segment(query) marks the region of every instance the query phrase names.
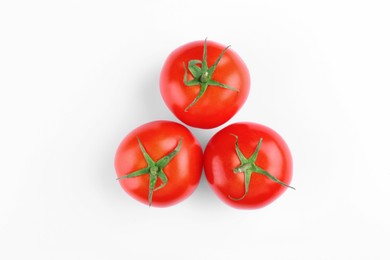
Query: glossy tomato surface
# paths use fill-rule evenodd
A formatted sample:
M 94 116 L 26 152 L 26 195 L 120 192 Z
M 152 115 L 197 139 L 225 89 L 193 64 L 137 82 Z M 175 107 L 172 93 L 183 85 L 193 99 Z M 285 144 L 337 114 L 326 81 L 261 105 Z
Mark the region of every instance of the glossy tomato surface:
M 120 144 L 115 155 L 115 167 L 120 184 L 125 191 L 131 196 L 137 200 L 143 203 L 158 207 L 164 207 L 173 205 L 187 198 L 195 189 L 199 183 L 202 171 L 202 150 L 199 143 L 187 128 L 178 123 L 169 121 L 154 121 L 143 125 L 135 129 L 128 134 Z M 166 177 L 166 181 L 165 186 L 162 178 L 158 178 L 154 186 L 151 199 L 149 196 L 151 175 L 149 169 L 142 175 L 129 178 L 124 177 L 132 173 L 148 168 L 148 163 L 142 150 L 141 145 L 154 162 L 165 161 L 162 158 L 173 155 L 171 159 L 164 162 L 165 166 L 160 169 Z M 156 189 L 162 185 L 164 187 Z
M 245 64 L 235 51 L 229 48 L 223 53 L 226 47 L 218 43 L 210 41 L 196 41 L 184 45 L 178 48 L 171 53 L 166 60 L 163 66 L 160 77 L 160 89 L 162 97 L 166 104 L 176 117 L 186 124 L 194 127 L 207 129 L 216 127 L 224 123 L 234 116 L 238 110 L 242 107 L 248 96 L 250 87 L 250 77 L 249 72 Z M 192 67 L 192 72 L 201 71 L 205 42 L 207 54 L 206 56 L 207 66 L 210 67 L 222 56 L 211 77 L 212 80 L 230 87 L 230 89 L 222 87 L 209 85 L 203 94 L 196 103 L 190 106 L 198 96 L 201 89 L 201 84 L 186 85 L 184 80 L 187 76 L 188 81 L 194 80 L 194 77 L 190 70 L 190 60 L 197 64 Z
M 287 145 L 280 135 L 273 130 L 265 126 L 259 124 L 247 122 L 231 124 L 221 130 L 213 136 L 207 145 L 204 154 L 204 167 L 207 180 L 213 190 L 223 202 L 235 208 L 250 209 L 260 208 L 272 202 L 284 192 L 291 181 L 292 177 L 292 157 Z M 253 172 L 250 176 L 250 181 L 248 187 L 248 191 L 245 196 L 245 168 L 242 164 L 238 153 L 242 153 L 242 158 L 250 158 L 255 152 L 259 147 L 256 158 L 254 159 L 255 169 L 262 173 L 266 172 L 277 178 L 273 180 L 264 174 Z M 276 183 L 276 179 L 281 183 Z

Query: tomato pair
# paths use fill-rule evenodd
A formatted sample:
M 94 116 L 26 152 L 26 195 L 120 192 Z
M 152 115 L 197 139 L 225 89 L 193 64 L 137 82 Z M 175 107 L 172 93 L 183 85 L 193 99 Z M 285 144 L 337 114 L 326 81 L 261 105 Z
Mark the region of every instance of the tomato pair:
M 237 208 L 260 208 L 270 203 L 283 193 L 289 185 L 292 175 L 292 159 L 287 145 L 277 133 L 269 128 L 255 123 L 237 123 L 226 127 L 213 136 L 207 145 L 203 156 L 201 145 L 187 128 L 181 124 L 169 121 L 154 121 L 141 126 L 129 133 L 119 146 L 115 159 L 115 166 L 119 182 L 125 191 L 134 198 L 146 204 L 161 207 L 173 205 L 183 200 L 193 193 L 199 183 L 203 167 L 208 182 L 215 193 L 226 203 Z M 160 80 L 161 95 L 169 108 L 181 121 L 188 125 L 200 128 L 214 128 L 226 122 L 242 107 L 249 93 L 250 82 L 249 73 L 244 63 L 238 55 L 230 49 L 219 44 L 204 40 L 191 43 L 181 46 L 169 55 L 162 69 Z
M 115 159 L 115 165 L 118 178 L 122 187 L 129 195 L 142 202 L 150 205 L 162 207 L 173 205 L 183 200 L 193 193 L 199 183 L 202 174 L 203 162 L 207 180 L 215 193 L 226 203 L 237 208 L 260 208 L 270 203 L 283 193 L 291 180 L 292 174 L 292 161 L 290 152 L 286 144 L 278 134 L 270 128 L 254 123 L 236 123 L 226 127 L 213 136 L 207 145 L 204 154 L 199 143 L 189 130 L 181 124 L 169 121 L 154 121 L 138 127 L 125 137 L 118 148 Z

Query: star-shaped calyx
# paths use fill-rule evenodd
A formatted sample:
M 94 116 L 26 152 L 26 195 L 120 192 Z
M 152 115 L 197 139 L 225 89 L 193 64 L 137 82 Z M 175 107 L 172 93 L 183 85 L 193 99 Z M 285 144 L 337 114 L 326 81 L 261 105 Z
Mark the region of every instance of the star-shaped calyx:
M 162 188 L 168 183 L 168 179 L 163 169 L 176 155 L 180 151 L 182 143 L 182 138 L 180 138 L 178 143 L 174 150 L 157 161 L 155 162 L 146 151 L 143 145 L 137 136 L 138 143 L 145 159 L 147 163 L 146 167 L 127 174 L 116 179 L 120 180 L 121 179 L 132 178 L 146 174 L 149 174 L 149 181 L 148 202 L 150 207 L 152 203 L 153 192 Z M 160 179 L 162 183 L 155 189 L 157 179 Z
M 255 164 L 263 139 L 261 137 L 252 155 L 247 159 L 240 150 L 238 144 L 238 136 L 231 134 L 236 138 L 235 147 L 236 153 L 240 161 L 240 165 L 232 170 L 236 174 L 240 173 L 244 173 L 245 193 L 240 198 L 235 198 L 229 195 L 228 197 L 233 200 L 241 200 L 248 194 L 251 177 L 252 174 L 255 173 L 263 175 L 275 182 L 286 187 L 296 189 L 281 181 L 274 176 L 270 173 Z
M 186 112 L 188 109 L 197 103 L 199 99 L 203 96 L 209 86 L 214 86 L 239 92 L 239 90 L 235 88 L 219 82 L 212 79 L 213 74 L 216 69 L 219 62 L 226 51 L 230 46 L 226 47 L 219 56 L 213 65 L 209 68 L 207 64 L 207 37 L 204 42 L 203 57 L 202 61 L 198 60 L 190 60 L 188 63 L 188 69 L 193 77 L 193 80 L 188 80 L 187 73 L 187 69 L 184 63 L 184 67 L 185 71 L 184 75 L 184 79 L 183 81 L 185 85 L 190 87 L 195 86 L 200 86 L 200 90 L 198 94 L 192 102 L 185 109 Z M 198 64 L 202 64 L 199 68 Z

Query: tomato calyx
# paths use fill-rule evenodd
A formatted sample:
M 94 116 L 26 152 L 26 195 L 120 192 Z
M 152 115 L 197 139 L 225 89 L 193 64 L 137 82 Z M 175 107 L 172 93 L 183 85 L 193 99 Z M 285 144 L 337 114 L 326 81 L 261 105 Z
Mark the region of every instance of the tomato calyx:
M 178 143 L 174 150 L 157 161 L 155 162 L 150 156 L 147 152 L 145 148 L 139 138 L 137 136 L 138 143 L 145 159 L 148 165 L 146 167 L 127 174 L 116 179 L 117 180 L 136 177 L 146 174 L 149 174 L 149 182 L 148 201 L 149 207 L 152 204 L 153 192 L 158 190 L 164 187 L 168 183 L 168 179 L 163 169 L 176 155 L 180 151 L 182 143 L 182 138 L 180 138 Z M 156 188 L 155 187 L 158 179 L 160 179 L 162 183 Z
M 219 82 L 212 79 L 212 76 L 217 67 L 217 66 L 221 59 L 224 54 L 230 46 L 230 45 L 225 48 L 219 56 L 213 65 L 209 68 L 207 64 L 207 37 L 204 42 L 203 57 L 202 61 L 198 60 L 190 60 L 188 63 L 188 69 L 193 77 L 193 80 L 188 80 L 188 73 L 187 68 L 183 62 L 185 72 L 184 73 L 184 77 L 183 81 L 185 85 L 189 87 L 196 86 L 200 86 L 200 90 L 198 94 L 195 98 L 183 111 L 187 112 L 189 108 L 196 104 L 198 101 L 204 94 L 209 86 L 213 86 L 231 90 L 234 91 L 239 92 L 239 90 L 235 88 Z M 201 63 L 201 67 L 197 66 Z
M 295 190 L 294 188 L 281 181 L 270 173 L 255 164 L 263 139 L 261 137 L 252 155 L 248 158 L 245 157 L 239 148 L 238 143 L 238 135 L 230 134 L 236 138 L 235 145 L 235 150 L 238 157 L 240 161 L 240 166 L 233 168 L 233 172 L 236 174 L 240 173 L 244 173 L 244 178 L 245 192 L 242 197 L 237 198 L 231 197 L 233 196 L 228 195 L 229 198 L 236 201 L 242 200 L 249 192 L 249 187 L 252 173 L 255 173 L 263 175 L 275 182 L 286 187 L 291 188 Z

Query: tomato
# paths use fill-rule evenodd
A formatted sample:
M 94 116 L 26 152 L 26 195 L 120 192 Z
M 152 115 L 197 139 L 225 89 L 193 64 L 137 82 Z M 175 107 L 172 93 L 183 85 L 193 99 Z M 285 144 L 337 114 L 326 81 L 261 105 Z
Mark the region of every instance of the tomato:
M 120 184 L 125 191 L 131 196 L 137 200 L 150 206 L 164 207 L 173 205 L 187 198 L 195 189 L 199 183 L 202 171 L 202 162 L 203 158 L 201 146 L 188 129 L 181 124 L 169 121 L 154 121 L 143 125 L 135 129 L 128 134 L 120 144 L 115 155 L 115 167 Z
M 176 49 L 169 55 L 164 64 L 160 76 L 160 89 L 162 97 L 168 107 L 174 114 L 178 118 L 186 124 L 194 127 L 207 129 L 216 127 L 226 122 L 235 115 L 245 102 L 249 93 L 250 85 L 250 77 L 249 72 L 244 62 L 233 50 L 218 43 L 204 40 L 206 41 L 197 41 L 186 44 Z
M 207 145 L 204 154 L 204 168 L 207 180 L 213 190 L 221 200 L 233 207 L 239 208 L 250 209 L 260 208 L 272 202 L 277 198 L 285 191 L 287 187 L 292 188 L 289 184 L 292 178 L 292 157 L 287 145 L 280 135 L 273 130 L 265 126 L 259 124 L 247 122 L 231 124 L 218 132 L 212 138 Z

